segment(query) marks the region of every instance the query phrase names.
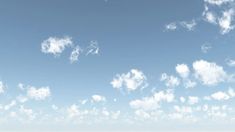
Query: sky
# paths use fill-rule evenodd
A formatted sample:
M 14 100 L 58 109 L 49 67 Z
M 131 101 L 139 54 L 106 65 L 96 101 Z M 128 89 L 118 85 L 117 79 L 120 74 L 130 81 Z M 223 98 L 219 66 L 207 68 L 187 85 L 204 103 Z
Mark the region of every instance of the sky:
M 46 1 L 26 0 L 19 1 L 7 0 L 1 0 L 0 5 L 0 100 L 0 131 L 19 132 L 43 131 L 54 132 L 52 131 L 71 132 L 80 131 L 94 132 L 117 131 L 130 132 L 134 131 L 147 132 L 159 131 L 164 132 L 182 132 L 186 131 L 199 132 L 207 132 L 211 131 L 228 132 L 235 130 L 235 57 L 234 53 L 235 45 L 235 0 L 229 0 L 125 0 L 50 0 Z

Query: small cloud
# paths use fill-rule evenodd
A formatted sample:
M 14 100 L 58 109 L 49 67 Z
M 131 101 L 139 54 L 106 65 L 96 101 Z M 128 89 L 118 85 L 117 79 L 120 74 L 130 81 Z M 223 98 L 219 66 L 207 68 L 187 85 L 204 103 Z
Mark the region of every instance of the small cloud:
M 87 47 L 87 51 L 86 55 L 92 54 L 90 55 L 95 55 L 99 54 L 99 46 L 97 41 L 91 41 L 89 46 Z
M 189 96 L 188 99 L 188 103 L 191 105 L 193 105 L 199 102 L 199 98 L 195 96 Z
M 183 78 L 187 78 L 189 75 L 190 71 L 187 65 L 185 64 L 177 64 L 176 68 L 175 69 L 178 74 Z
M 107 99 L 103 96 L 99 95 L 93 95 L 92 98 L 92 102 L 97 102 L 95 103 L 101 102 L 105 102 L 106 100 Z
M 191 20 L 193 21 L 184 21 L 180 22 L 180 25 L 185 28 L 189 31 L 193 31 L 195 28 L 197 24 L 195 20 Z
M 208 53 L 208 51 L 212 49 L 212 48 L 211 44 L 205 43 L 207 44 L 203 44 L 201 47 L 201 51 L 204 53 Z
M 6 88 L 6 86 L 1 80 L 0 82 L 0 94 L 4 93 Z
M 161 76 L 160 81 L 164 81 L 166 86 L 172 88 L 178 86 L 180 84 L 180 80 L 176 77 L 171 75 L 172 76 L 170 76 L 165 73 L 164 72 Z
M 49 37 L 48 39 L 43 41 L 41 44 L 41 51 L 44 53 L 49 54 L 53 54 L 54 56 L 58 56 L 64 51 L 66 47 L 69 47 L 73 45 L 72 38 L 70 37 L 56 38 L 58 37 Z
M 82 51 L 82 49 L 77 45 L 72 51 L 70 55 L 70 59 L 69 57 L 71 63 L 73 63 L 79 60 L 78 59 L 78 58 Z
M 227 65 L 231 67 L 235 67 L 235 60 L 230 59 L 226 59 L 226 61 Z
M 49 97 L 51 96 L 50 88 L 48 87 L 34 88 L 36 87 L 30 87 L 27 92 L 27 96 L 32 99 L 39 100 L 44 100 Z
M 175 31 L 177 28 L 176 22 L 175 24 L 174 22 L 166 25 L 165 24 L 165 29 L 168 31 Z

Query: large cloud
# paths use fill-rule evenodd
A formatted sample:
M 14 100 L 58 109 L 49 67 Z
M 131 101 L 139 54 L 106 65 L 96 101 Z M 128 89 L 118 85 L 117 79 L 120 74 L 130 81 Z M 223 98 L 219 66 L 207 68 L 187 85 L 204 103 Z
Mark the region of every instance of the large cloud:
M 229 79 L 229 75 L 225 72 L 222 66 L 220 66 L 213 62 L 209 62 L 204 60 L 198 60 L 193 63 L 193 68 L 195 72 L 195 77 L 200 80 L 201 80 L 204 85 L 215 85 L 221 82 L 223 82 Z

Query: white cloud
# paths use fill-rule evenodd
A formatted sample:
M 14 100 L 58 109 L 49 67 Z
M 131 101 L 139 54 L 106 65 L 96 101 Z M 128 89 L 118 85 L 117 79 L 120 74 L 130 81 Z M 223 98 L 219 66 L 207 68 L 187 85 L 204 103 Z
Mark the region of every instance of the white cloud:
M 204 85 L 215 85 L 221 82 L 223 82 L 227 80 L 228 78 L 229 80 L 229 78 L 226 72 L 224 71 L 222 66 L 218 66 L 216 63 L 212 62 L 208 62 L 204 60 L 198 60 L 193 63 L 193 68 L 195 71 L 195 77 L 203 82 Z
M 70 59 L 69 57 L 71 63 L 73 63 L 79 60 L 78 59 L 78 58 L 82 51 L 82 49 L 77 45 L 72 51 L 70 55 Z
M 173 94 L 172 90 L 169 90 L 165 91 L 161 91 L 156 93 L 155 92 L 153 96 L 149 97 L 145 97 L 142 99 L 140 99 L 134 100 L 129 103 L 131 107 L 135 109 L 152 110 L 159 108 L 160 108 L 161 101 L 162 102 L 167 102 L 169 103 L 174 101 L 174 92 Z
M 36 87 L 30 87 L 27 92 L 27 96 L 30 98 L 37 100 L 44 100 L 50 96 L 51 95 L 50 88 L 48 87 L 34 88 Z
M 4 93 L 6 88 L 6 87 L 2 81 L 0 81 L 0 94 Z
M 235 97 L 235 92 L 233 88 L 229 88 L 226 92 L 219 91 L 215 93 L 214 92 L 211 96 L 212 99 L 220 101 L 221 100 L 228 100 Z
M 137 116 L 145 119 L 149 119 L 151 116 L 149 113 L 143 110 L 136 110 L 135 113 Z
M 199 102 L 199 98 L 194 96 L 189 96 L 188 99 L 188 103 L 191 105 L 197 104 Z
M 106 100 L 107 99 L 103 96 L 99 95 L 93 95 L 92 98 L 92 102 L 105 102 Z
M 165 81 L 165 85 L 168 87 L 173 87 L 171 88 L 178 86 L 180 84 L 180 80 L 178 78 L 171 75 L 172 76 L 169 76 L 165 73 L 164 72 L 161 76 L 161 80 L 160 78 L 161 81 Z
M 166 25 L 165 24 L 165 29 L 168 30 L 169 30 L 173 31 L 177 29 L 177 27 L 176 23 L 171 23 Z
M 147 85 L 147 79 L 143 72 L 136 69 L 131 69 L 131 71 L 125 74 L 124 73 L 120 75 L 118 73 L 116 76 L 111 82 L 111 85 L 114 87 L 112 88 L 121 89 L 125 87 L 128 92 L 130 91 L 134 91 L 138 89 L 142 89 L 146 87 L 147 87 L 148 83 Z
M 91 41 L 89 46 L 88 46 L 86 55 L 93 54 L 91 55 L 95 55 L 99 54 L 99 46 L 97 41 Z
M 213 48 L 212 47 L 211 45 L 206 43 L 207 44 L 203 44 L 201 47 L 201 51 L 204 53 L 206 53 Z
M 208 7 L 206 5 L 205 7 L 205 12 L 204 10 L 203 14 L 205 21 L 210 22 L 208 23 L 215 24 L 216 26 L 217 22 L 217 18 L 216 14 L 210 11 L 208 11 Z
M 190 71 L 187 65 L 185 64 L 177 64 L 176 68 L 175 68 L 177 73 L 183 78 L 187 78 L 190 72 Z
M 219 25 L 221 29 L 221 33 L 224 34 L 229 32 L 234 29 L 234 25 L 232 25 L 233 18 L 234 14 L 234 10 L 232 9 L 228 10 L 223 12 L 223 16 L 220 18 L 219 19 Z
M 216 100 L 228 100 L 230 98 L 228 94 L 224 92 L 218 91 L 220 92 L 217 92 L 211 95 L 212 98 Z
M 23 105 L 21 105 L 19 110 L 21 114 L 26 115 L 29 120 L 32 120 L 36 118 L 36 114 L 34 113 L 32 109 L 25 108 Z
M 184 97 L 180 97 L 181 104 L 182 102 L 183 104 L 186 100 Z
M 183 26 L 181 27 L 183 27 L 187 29 L 188 31 L 192 31 L 196 28 L 195 27 L 197 24 L 195 20 L 191 20 L 193 21 L 183 21 L 179 23 Z
M 227 65 L 231 67 L 235 67 L 235 60 L 230 59 L 226 59 L 226 61 Z
M 24 103 L 28 101 L 28 98 L 24 96 L 20 95 L 15 98 L 21 103 Z
M 4 106 L 4 110 L 8 110 L 15 106 L 16 105 L 16 101 L 14 100 L 12 100 L 11 103 Z
M 204 0 L 206 3 L 214 5 L 221 6 L 221 5 L 229 3 L 234 2 L 234 0 Z
M 79 109 L 77 108 L 80 108 L 76 105 L 74 104 L 72 105 L 67 109 L 68 115 L 71 119 L 72 118 L 79 115 L 80 113 Z
M 190 80 L 186 80 L 184 83 L 184 85 L 186 89 L 190 88 L 194 88 L 197 84 L 196 82 Z
M 64 51 L 66 47 L 69 47 L 73 45 L 72 38 L 70 37 L 56 38 L 58 37 L 49 37 L 48 39 L 43 41 L 41 45 L 41 50 L 43 53 L 54 54 L 52 55 L 57 56 L 59 55 Z

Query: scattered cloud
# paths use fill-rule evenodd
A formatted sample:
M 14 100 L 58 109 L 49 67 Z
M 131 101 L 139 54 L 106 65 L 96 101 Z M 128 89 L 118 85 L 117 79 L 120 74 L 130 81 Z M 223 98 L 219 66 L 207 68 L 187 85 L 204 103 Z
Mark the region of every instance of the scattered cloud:
M 160 81 L 164 81 L 166 86 L 172 88 L 178 86 L 180 84 L 180 80 L 176 77 L 171 75 L 170 76 L 165 73 L 164 72 L 161 76 L 161 77 Z
M 137 69 L 131 69 L 128 73 L 124 74 L 126 73 L 120 74 L 122 75 L 118 74 L 116 75 L 111 82 L 111 86 L 112 84 L 113 88 L 120 89 L 124 89 L 129 92 L 134 91 L 138 89 L 142 89 L 146 87 L 147 87 L 148 83 L 147 84 L 147 79 L 143 72 Z
M 188 31 L 193 31 L 195 28 L 197 24 L 195 20 L 191 20 L 193 21 L 183 21 L 179 23 L 183 26 L 182 27 L 186 28 Z
M 189 96 L 188 99 L 188 103 L 191 105 L 197 104 L 199 102 L 199 98 L 195 96 Z
M 226 59 L 226 61 L 227 65 L 231 67 L 235 67 L 235 60 L 230 59 Z
M 168 31 L 174 31 L 178 28 L 177 27 L 176 23 L 172 23 L 165 25 L 165 29 Z

